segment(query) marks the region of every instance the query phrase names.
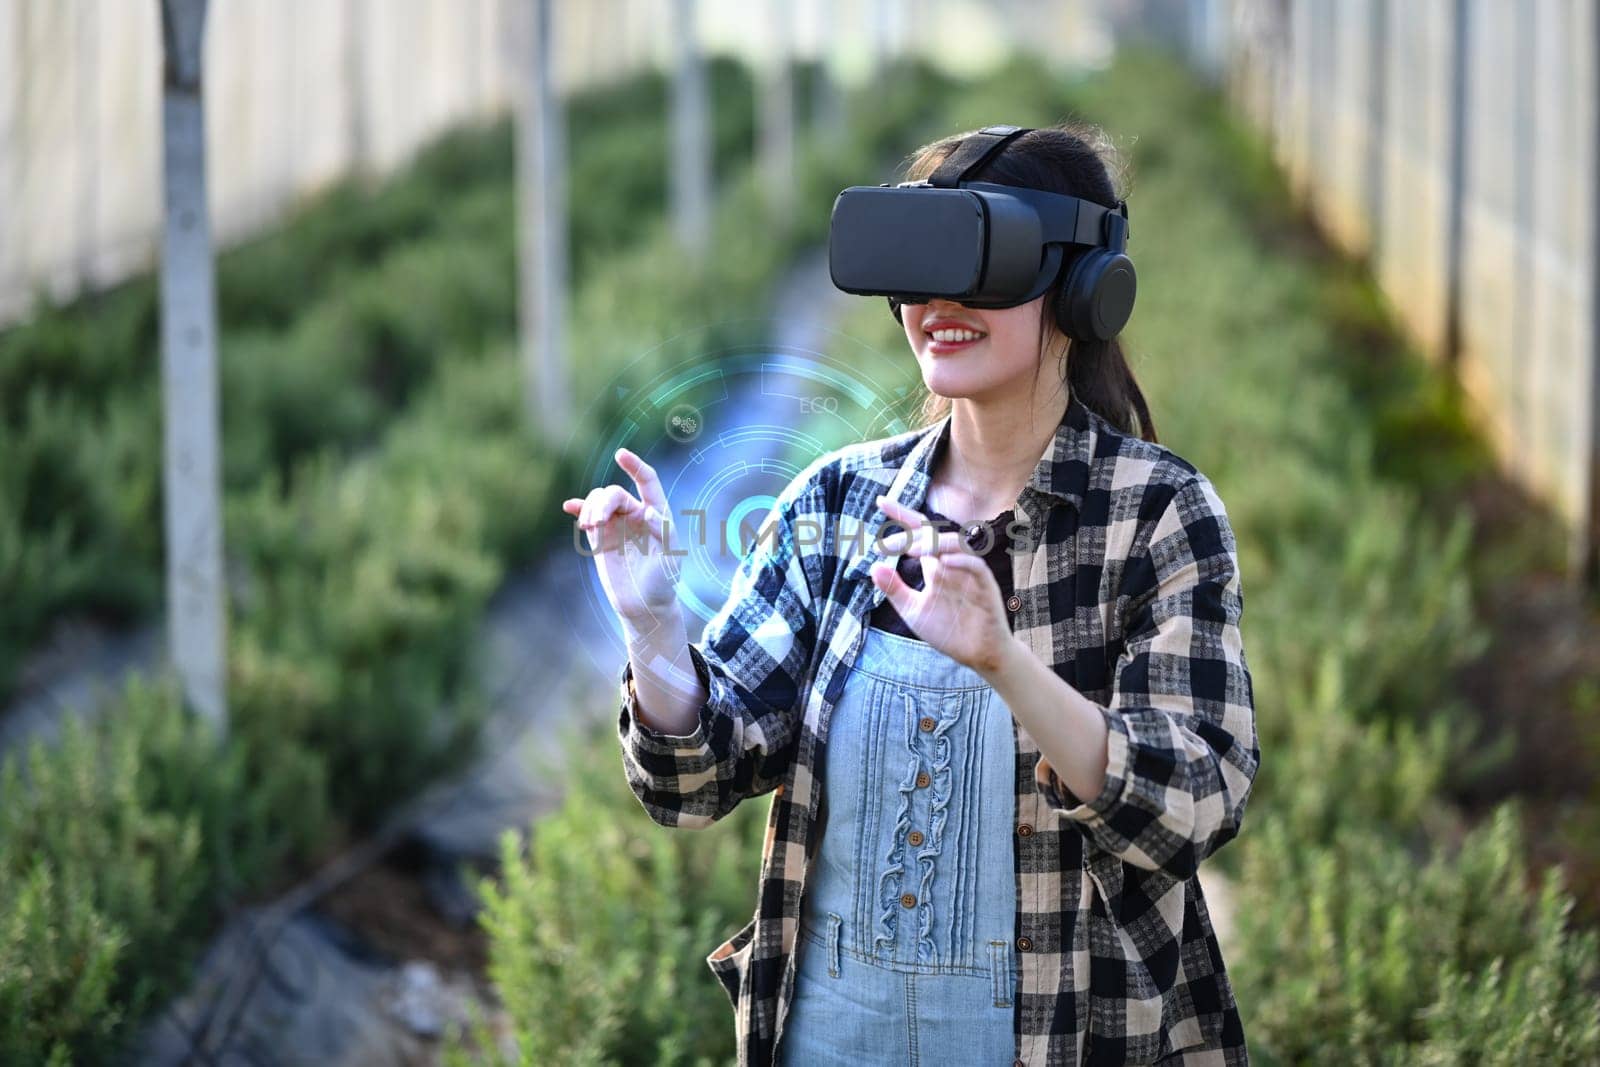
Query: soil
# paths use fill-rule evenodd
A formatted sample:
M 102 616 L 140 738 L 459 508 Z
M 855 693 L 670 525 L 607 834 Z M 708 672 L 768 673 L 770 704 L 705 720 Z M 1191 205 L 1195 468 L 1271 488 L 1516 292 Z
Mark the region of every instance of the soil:
M 351 929 L 373 948 L 398 961 L 417 959 L 431 961 L 443 971 L 467 972 L 478 978 L 485 974 L 487 962 L 487 937 L 481 926 L 475 922 L 456 927 L 440 915 L 429 900 L 422 878 L 421 861 L 413 850 L 402 846 L 389 854 L 383 861 L 367 868 L 320 899 L 316 908 Z

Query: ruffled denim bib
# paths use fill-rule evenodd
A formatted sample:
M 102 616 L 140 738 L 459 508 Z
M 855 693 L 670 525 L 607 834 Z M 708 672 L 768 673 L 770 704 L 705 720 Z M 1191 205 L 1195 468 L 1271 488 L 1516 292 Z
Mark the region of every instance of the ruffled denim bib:
M 1014 1051 L 1016 881 L 1014 874 L 1015 737 L 1011 712 L 980 675 L 924 642 L 872 627 L 830 721 L 823 782 L 822 835 L 803 897 L 794 1002 L 780 1040 L 779 1060 L 797 1064 L 1012 1063 Z

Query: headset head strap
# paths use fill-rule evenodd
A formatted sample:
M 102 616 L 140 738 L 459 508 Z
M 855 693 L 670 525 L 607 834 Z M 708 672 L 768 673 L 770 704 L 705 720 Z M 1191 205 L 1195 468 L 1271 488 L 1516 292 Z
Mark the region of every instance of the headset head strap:
M 991 125 L 967 136 L 940 164 L 927 180 L 927 184 L 934 187 L 955 188 L 972 173 L 977 171 L 1014 139 L 1024 133 L 1029 132 L 1029 128 L 1011 125 Z

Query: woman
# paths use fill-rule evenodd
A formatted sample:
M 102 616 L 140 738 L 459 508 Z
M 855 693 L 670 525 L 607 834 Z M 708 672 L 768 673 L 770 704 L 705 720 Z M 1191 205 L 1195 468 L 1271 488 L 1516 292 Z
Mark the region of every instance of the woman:
M 618 727 L 626 778 L 652 819 L 665 826 L 706 827 L 747 798 L 772 793 L 755 917 L 707 956 L 735 1008 L 739 1063 L 1247 1063 L 1243 1030 L 1197 876 L 1198 864 L 1237 834 L 1259 759 L 1251 684 L 1238 629 L 1243 605 L 1235 542 L 1222 502 L 1203 473 L 1157 442 L 1145 402 L 1116 341 L 1068 340 L 1051 291 L 1021 306 L 979 309 L 944 300 L 894 306 L 929 393 L 921 429 L 836 450 L 812 463 L 780 494 L 764 536 L 740 562 L 729 601 L 690 645 L 675 598 L 674 556 L 640 549 L 623 525 L 644 523 L 657 547 L 672 516 L 655 471 L 626 448 L 616 454 L 639 494 L 609 485 L 563 504 L 590 536 L 603 583 L 628 637 Z M 1022 134 L 972 177 L 1116 204 L 1109 150 L 1094 126 L 1064 125 Z M 908 177 L 925 178 L 964 139 L 958 135 L 916 154 Z

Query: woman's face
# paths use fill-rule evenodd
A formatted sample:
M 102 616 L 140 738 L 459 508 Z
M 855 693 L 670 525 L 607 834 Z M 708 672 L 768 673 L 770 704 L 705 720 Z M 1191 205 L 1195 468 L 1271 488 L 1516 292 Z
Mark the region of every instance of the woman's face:
M 1039 360 L 1039 321 L 1044 294 L 1027 303 L 1004 309 L 973 308 L 939 297 L 925 304 L 902 305 L 902 325 L 920 366 L 924 383 L 931 392 L 945 397 L 1000 399 L 1013 393 L 1027 395 Z M 975 332 L 982 335 L 975 340 L 960 340 Z M 947 329 L 968 332 L 947 334 Z

